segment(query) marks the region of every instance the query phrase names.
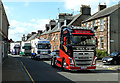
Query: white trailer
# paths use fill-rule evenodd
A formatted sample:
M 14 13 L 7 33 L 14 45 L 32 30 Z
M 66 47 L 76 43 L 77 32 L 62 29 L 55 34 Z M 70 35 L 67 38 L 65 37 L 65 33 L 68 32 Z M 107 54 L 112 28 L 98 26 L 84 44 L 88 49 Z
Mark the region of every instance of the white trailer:
M 10 43 L 10 50 L 11 54 L 15 55 L 19 55 L 20 51 L 20 46 L 21 46 L 20 42 L 14 42 Z

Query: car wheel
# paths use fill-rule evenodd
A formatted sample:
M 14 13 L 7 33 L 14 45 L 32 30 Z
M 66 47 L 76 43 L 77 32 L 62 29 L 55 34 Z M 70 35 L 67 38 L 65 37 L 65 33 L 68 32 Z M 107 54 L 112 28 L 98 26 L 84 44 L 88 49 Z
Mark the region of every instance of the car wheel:
M 115 64 L 116 66 L 117 62 L 116 60 L 112 62 L 114 63 L 112 64 Z
M 62 64 L 62 70 L 65 71 L 66 69 L 66 63 L 65 59 L 63 59 Z

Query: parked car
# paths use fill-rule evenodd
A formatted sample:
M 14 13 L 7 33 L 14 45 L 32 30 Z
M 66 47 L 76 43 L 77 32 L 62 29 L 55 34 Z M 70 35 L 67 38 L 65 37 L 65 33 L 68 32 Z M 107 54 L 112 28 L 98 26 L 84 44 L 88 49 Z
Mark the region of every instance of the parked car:
M 102 62 L 104 63 L 115 64 L 119 64 L 120 62 L 120 52 L 115 52 L 111 53 L 111 54 L 107 56 L 102 58 Z
M 53 50 L 55 51 L 51 52 L 50 57 L 51 55 L 51 65 L 52 67 L 56 67 L 57 65 L 56 66 L 57 62 L 56 56 L 57 57 L 59 57 L 59 50 Z

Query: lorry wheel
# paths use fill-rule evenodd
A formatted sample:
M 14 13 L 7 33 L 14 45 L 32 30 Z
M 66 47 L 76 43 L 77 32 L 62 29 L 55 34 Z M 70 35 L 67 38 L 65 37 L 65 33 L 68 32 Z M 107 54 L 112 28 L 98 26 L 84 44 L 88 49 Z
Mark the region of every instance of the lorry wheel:
M 66 69 L 66 63 L 65 59 L 63 59 L 62 64 L 62 70 L 65 71 Z

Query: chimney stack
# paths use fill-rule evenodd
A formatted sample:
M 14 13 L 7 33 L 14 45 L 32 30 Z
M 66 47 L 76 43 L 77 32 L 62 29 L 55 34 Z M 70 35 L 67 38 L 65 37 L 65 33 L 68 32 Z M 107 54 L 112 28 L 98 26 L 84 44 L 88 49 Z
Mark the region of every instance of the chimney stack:
M 38 30 L 38 33 L 39 35 L 42 34 L 42 30 Z
M 51 31 L 56 25 L 56 21 L 54 20 L 50 20 L 49 24 L 50 26 Z
M 100 11 L 106 8 L 107 7 L 105 2 L 104 5 L 99 4 L 98 7 L 98 11 Z
M 30 33 L 33 35 L 37 33 L 35 32 Z
M 22 41 L 25 41 L 25 34 L 23 34 Z
M 50 30 L 49 29 L 49 24 L 45 24 L 47 25 L 44 27 L 46 27 L 46 31 Z
M 80 10 L 80 11 L 82 14 L 83 15 L 91 15 L 91 7 L 88 5 L 81 5 Z

